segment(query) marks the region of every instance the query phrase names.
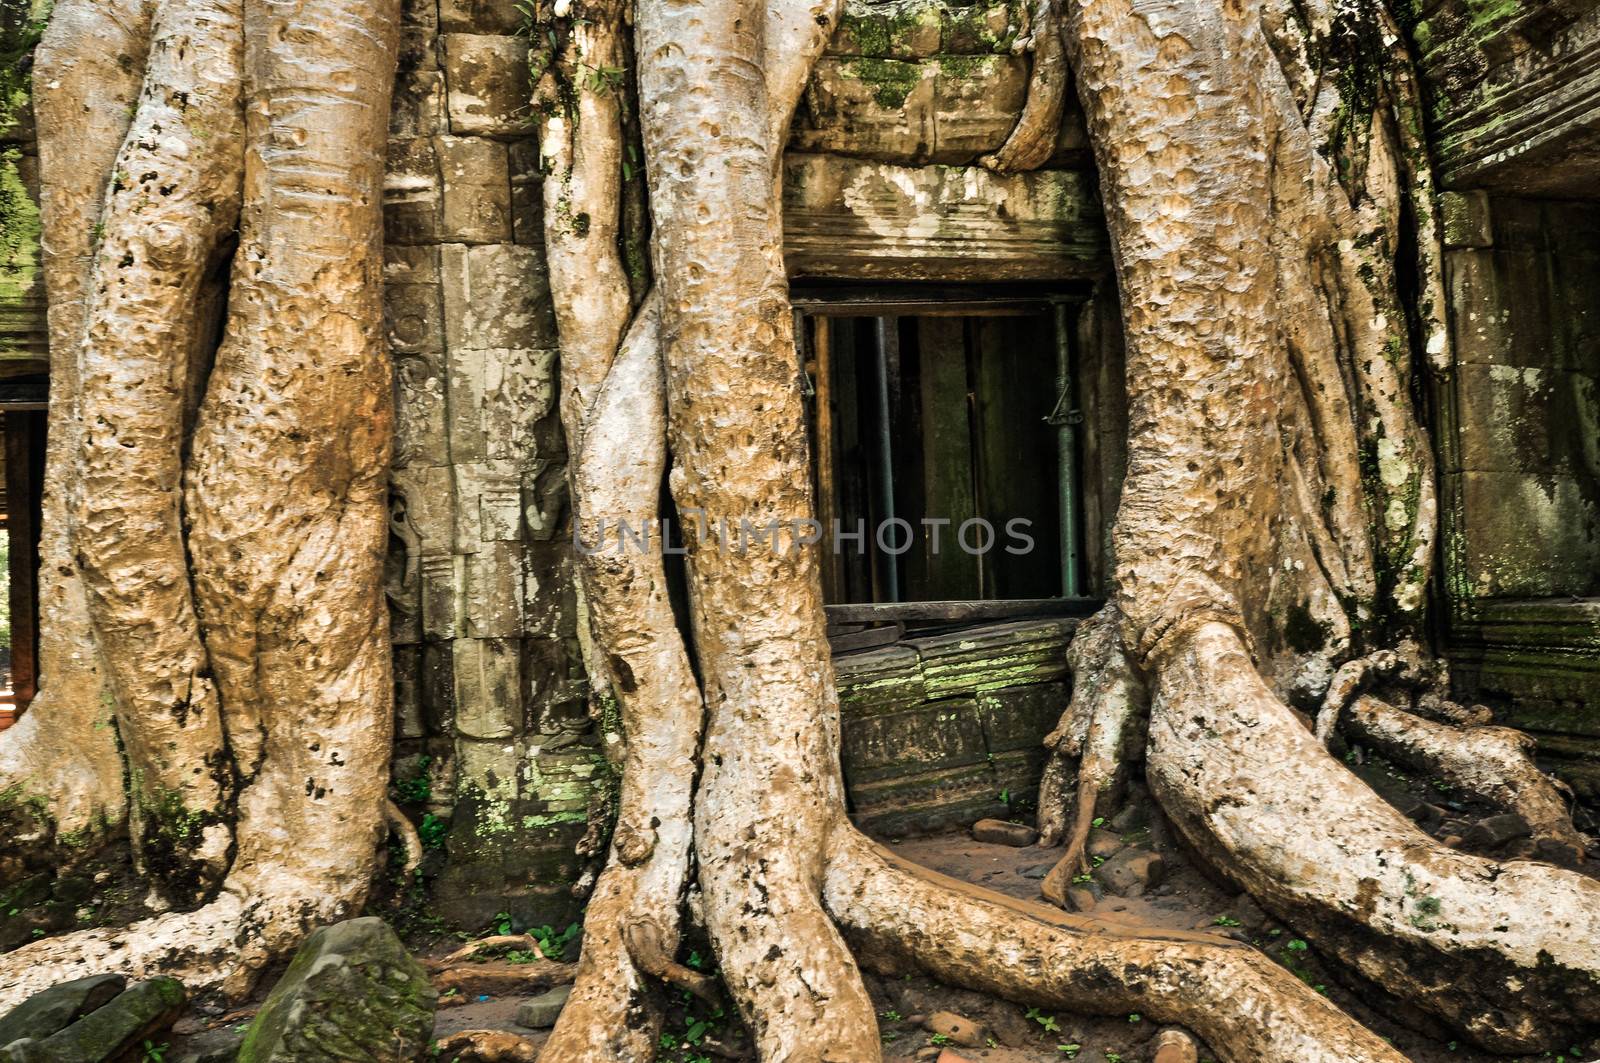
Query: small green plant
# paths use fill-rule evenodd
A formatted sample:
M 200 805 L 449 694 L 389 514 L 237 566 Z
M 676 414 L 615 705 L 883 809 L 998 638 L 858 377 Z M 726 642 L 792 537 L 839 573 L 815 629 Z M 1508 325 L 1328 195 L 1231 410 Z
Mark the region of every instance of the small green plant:
M 1122 1058 L 1120 1054 L 1115 1052 L 1107 1051 L 1104 1055 L 1106 1063 L 1121 1063 Z
M 432 757 L 424 756 L 419 759 L 415 775 L 397 780 L 394 785 L 401 801 L 405 803 L 424 803 L 432 797 L 431 780 L 428 770 Z
M 1084 873 L 1073 877 L 1072 883 L 1080 885 L 1090 883 L 1093 877 L 1092 874 Z
M 142 1046 L 144 1055 L 143 1060 L 147 1063 L 165 1063 L 165 1054 L 171 1045 L 164 1042 L 158 1045 L 149 1039 L 145 1039 Z
M 1097 828 L 1103 827 L 1106 821 L 1105 821 L 1104 817 L 1095 817 L 1091 822 L 1092 827 Z
M 541 950 L 547 958 L 556 961 L 562 960 L 568 948 L 581 933 L 581 924 L 572 923 L 559 933 L 547 925 L 536 928 L 529 931 L 538 943 Z
M 437 849 L 442 848 L 448 832 L 448 827 L 446 823 L 431 813 L 425 813 L 418 825 L 418 835 L 424 846 L 430 849 Z
M 938 1046 L 946 1046 L 952 1043 L 952 1039 L 948 1035 L 940 1033 L 935 1033 L 930 1036 L 929 1040 L 931 1044 Z
M 887 1021 L 894 1022 L 901 1021 L 902 1015 L 895 1009 L 890 1008 L 880 1013 L 880 1017 Z
M 1213 921 L 1213 925 L 1221 927 L 1238 927 L 1242 925 L 1239 920 L 1230 916 L 1224 914 L 1216 917 Z
M 1050 1033 L 1059 1032 L 1060 1028 L 1058 1021 L 1055 1016 L 1044 1013 L 1035 1007 L 1030 1007 L 1025 1017 L 1032 1020 L 1041 1026 L 1044 1032 Z
M 1082 1047 L 1079 1043 L 1068 1043 L 1066 1044 L 1059 1044 L 1056 1046 L 1059 1052 L 1065 1054 L 1068 1059 L 1075 1059 Z
M 1135 1012 L 1128 1015 L 1128 1021 L 1131 1023 L 1138 1023 L 1142 1021 L 1142 1017 L 1139 1013 Z
M 490 926 L 491 932 L 497 936 L 509 936 L 515 932 L 513 918 L 510 913 L 502 911 L 496 914 Z
M 1308 949 L 1308 945 L 1304 940 L 1298 939 L 1292 939 L 1284 946 L 1287 951 L 1298 953 L 1305 953 Z

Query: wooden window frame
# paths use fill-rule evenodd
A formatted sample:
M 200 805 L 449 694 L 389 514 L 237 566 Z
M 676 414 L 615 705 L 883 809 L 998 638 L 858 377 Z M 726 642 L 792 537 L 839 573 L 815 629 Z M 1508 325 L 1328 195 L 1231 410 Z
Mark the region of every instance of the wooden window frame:
M 1072 438 L 1072 507 L 1064 516 L 1060 537 L 1064 554 L 1074 554 L 1075 592 L 1047 598 L 831 604 L 824 606 L 831 627 L 919 624 L 977 624 L 1035 617 L 1086 617 L 1097 611 L 1104 602 L 1081 591 L 1087 584 L 1081 523 L 1083 506 L 1081 410 L 1077 409 L 1076 315 L 1089 298 L 1088 290 L 1054 286 L 1019 292 L 1016 285 L 1006 285 L 1003 290 L 934 284 L 813 286 L 796 284 L 792 291 L 797 365 L 811 395 L 811 379 L 807 369 L 814 349 L 819 377 L 829 370 L 827 330 L 817 329 L 816 341 L 808 339 L 807 319 L 856 318 L 1036 316 L 1042 312 L 1053 312 L 1056 343 L 1065 352 L 1058 356 L 1058 372 L 1065 361 L 1065 422 L 1061 425 Z M 835 463 L 826 402 L 818 403 L 814 457 L 818 484 L 825 487 Z M 827 526 L 830 504 L 818 498 L 818 518 Z

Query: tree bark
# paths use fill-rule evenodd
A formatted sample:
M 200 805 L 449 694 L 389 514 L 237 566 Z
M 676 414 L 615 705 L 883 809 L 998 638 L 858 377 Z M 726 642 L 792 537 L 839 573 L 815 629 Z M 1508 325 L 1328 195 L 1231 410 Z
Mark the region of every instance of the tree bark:
M 165 0 L 155 17 L 145 87 L 110 181 L 90 292 L 80 380 L 82 478 L 74 537 L 97 641 L 118 707 L 119 731 L 133 786 L 135 846 L 140 865 L 179 900 L 197 901 L 221 882 L 232 841 L 228 812 L 234 780 L 224 747 L 221 713 L 191 593 L 180 501 L 192 352 L 211 338 L 197 306 L 203 280 L 237 223 L 243 173 L 242 0 Z
M 196 992 L 245 993 L 259 972 L 313 927 L 352 914 L 366 898 L 383 829 L 392 728 L 390 654 L 380 569 L 387 538 L 387 477 L 392 432 L 391 369 L 382 334 L 381 190 L 389 98 L 398 48 L 399 0 L 246 0 L 242 29 L 245 113 L 241 232 L 232 266 L 226 334 L 205 388 L 183 484 L 196 612 L 215 678 L 232 776 L 238 778 L 232 859 L 216 899 L 195 911 L 33 943 L 0 959 L 0 1007 L 56 981 L 104 969 L 109 954 L 127 974 L 176 973 Z M 161 392 L 143 410 L 162 455 L 183 412 L 173 393 Z M 166 520 L 166 479 L 144 481 L 145 496 L 116 500 L 121 512 Z M 214 38 L 186 49 L 192 58 L 224 54 L 231 45 L 221 9 L 212 9 Z M 189 727 L 168 742 L 200 764 L 209 734 Z M 167 75 L 154 63 L 144 108 L 170 106 Z M 185 279 L 207 255 L 204 237 L 179 239 Z M 159 258 L 162 229 L 140 227 L 138 239 Z M 166 726 L 142 711 L 130 722 L 139 728 Z M 109 519 L 116 510 L 99 498 L 86 508 Z M 183 345 L 175 343 L 163 357 L 172 375 Z M 100 558 L 118 557 L 107 544 L 95 544 Z
M 72 498 L 80 482 L 78 361 L 103 196 L 141 84 L 148 49 L 149 11 L 137 0 L 59 0 L 36 53 L 35 102 L 42 174 L 41 237 L 49 309 L 50 395 L 40 552 L 40 689 L 29 709 L 0 741 L 0 812 L 14 842 L 0 867 L 0 880 L 10 879 L 32 868 L 72 859 L 114 834 L 126 818 L 122 760 L 112 719 L 112 702 L 104 681 L 71 542 Z

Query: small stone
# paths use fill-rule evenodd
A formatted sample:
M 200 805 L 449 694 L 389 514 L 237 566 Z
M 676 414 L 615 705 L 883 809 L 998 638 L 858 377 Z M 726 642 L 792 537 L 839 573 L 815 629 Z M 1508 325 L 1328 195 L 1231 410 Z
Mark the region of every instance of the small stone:
M 1153 1063 L 1198 1063 L 1198 1050 L 1195 1040 L 1185 1031 L 1174 1028 L 1162 1030 L 1155 1039 Z
M 931 1033 L 944 1035 L 957 1044 L 968 1047 L 984 1047 L 989 1037 L 989 1030 L 982 1025 L 953 1012 L 941 1011 L 928 1016 L 922 1026 Z
M 1020 873 L 1025 878 L 1036 880 L 1042 880 L 1047 877 L 1049 873 L 1053 868 L 1054 863 L 1045 863 L 1028 867 L 1021 870 Z
M 1463 835 L 1464 843 L 1471 848 L 1482 849 L 1492 849 L 1514 840 L 1531 836 L 1531 828 L 1523 817 L 1515 813 L 1506 813 L 1488 817 L 1478 822 Z
M 519 1025 L 533 1029 L 543 1029 L 553 1027 L 571 992 L 570 984 L 557 987 L 523 1002 L 519 1007 L 516 1014 L 516 1021 Z
M 1124 897 L 1140 897 L 1146 890 L 1160 883 L 1165 873 L 1165 861 L 1159 854 L 1131 848 L 1119 852 L 1094 872 L 1097 878 L 1109 892 Z
M 61 1031 L 82 1016 L 106 1004 L 125 989 L 125 979 L 119 975 L 101 975 L 78 979 L 54 985 L 31 996 L 0 1018 L 0 1047 L 25 1038 L 41 1040 Z
M 920 1061 L 935 1061 L 940 1055 L 942 1050 L 935 1046 L 925 1046 L 917 1051 L 915 1058 Z
M 375 1063 L 408 1063 L 419 1056 L 431 1036 L 437 994 L 421 966 L 413 959 L 390 927 L 379 917 L 362 917 L 322 927 L 308 937 L 250 1025 L 238 1057 L 238 1063 L 331 1063 L 356 1057 Z
M 1150 825 L 1149 807 L 1141 800 L 1134 800 L 1122 808 L 1111 818 L 1110 825 L 1112 829 L 1120 834 L 1126 834 Z
M 1064 891 L 1069 905 L 1074 911 L 1081 912 L 1092 911 L 1098 903 L 1098 899 L 1093 891 L 1085 886 L 1073 886 Z
M 981 842 L 1022 848 L 1032 845 L 1038 838 L 1038 832 L 1032 828 L 1022 824 L 994 819 L 982 819 L 973 825 L 972 834 L 974 839 Z
M 947 1048 L 942 1050 L 936 1058 L 936 1063 L 970 1063 L 970 1061 Z
M 1103 830 L 1097 829 L 1090 832 L 1086 847 L 1087 855 L 1108 858 L 1123 848 L 1125 844 L 1117 834 Z

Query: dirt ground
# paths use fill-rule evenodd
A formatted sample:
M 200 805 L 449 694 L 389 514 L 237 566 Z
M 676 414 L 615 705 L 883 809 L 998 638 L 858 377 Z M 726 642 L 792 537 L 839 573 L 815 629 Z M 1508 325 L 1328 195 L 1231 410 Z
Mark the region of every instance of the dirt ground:
M 1137 789 L 1123 810 L 1095 830 L 1089 850 L 1100 857 L 1092 881 L 1077 884 L 1074 897 L 1098 918 L 1138 926 L 1206 930 L 1253 943 L 1393 1043 L 1415 1063 L 1571 1063 L 1600 1060 L 1600 1040 L 1540 1055 L 1514 1058 L 1485 1055 L 1455 1041 L 1421 1014 L 1377 1013 L 1365 1002 L 1376 998 L 1372 987 L 1356 985 L 1319 957 L 1316 949 L 1264 913 L 1249 898 L 1206 877 L 1187 858 L 1146 796 Z M 942 1063 L 1043 1063 L 1068 1059 L 1089 1063 L 1147 1063 L 1161 1025 L 1142 1015 L 1092 1016 L 1030 1010 L 913 976 L 887 978 L 868 973 L 868 987 L 878 1006 L 886 1059 L 891 1063 L 938 1060 Z M 1059 855 L 1060 850 L 984 843 L 962 832 L 911 838 L 880 839 L 907 858 L 941 872 L 1021 898 L 1038 899 L 1039 884 Z M 754 1059 L 737 1019 L 693 1001 L 679 1001 L 669 1016 L 662 1040 L 664 1063 L 697 1063 Z M 1389 799 L 1433 834 L 1467 831 L 1489 811 L 1461 804 L 1428 780 L 1411 778 L 1384 763 L 1358 760 L 1352 765 Z M 463 1031 L 491 1030 L 515 1033 L 537 1049 L 547 1032 L 522 1028 L 515 1022 L 521 997 L 479 997 L 439 1009 L 435 1034 L 441 1040 Z M 229 1030 L 242 1028 L 250 1010 L 224 1016 L 191 1015 L 173 1032 L 167 1060 L 225 1041 Z M 979 1027 L 966 1045 L 936 1035 L 923 1021 L 938 1012 L 953 1012 Z M 422 955 L 439 957 L 460 945 L 456 936 L 412 941 Z M 705 968 L 709 949 L 690 940 L 681 958 Z M 1496 841 L 1505 855 L 1514 855 L 1517 839 Z M 1214 1058 L 1204 1044 L 1197 1045 L 1200 1060 Z M 1584 870 L 1600 872 L 1593 861 Z

